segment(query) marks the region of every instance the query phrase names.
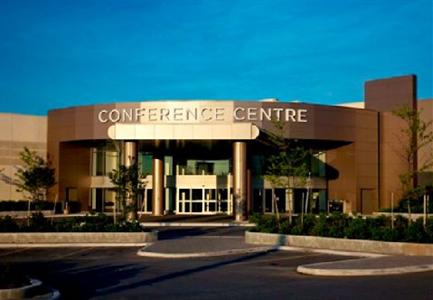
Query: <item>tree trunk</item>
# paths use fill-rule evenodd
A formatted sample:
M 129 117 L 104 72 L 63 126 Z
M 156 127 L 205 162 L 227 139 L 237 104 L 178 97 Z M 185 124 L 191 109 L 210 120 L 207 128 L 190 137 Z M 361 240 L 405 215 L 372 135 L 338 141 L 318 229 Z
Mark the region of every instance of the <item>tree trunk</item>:
M 28 204 L 27 220 L 27 225 L 30 226 L 30 217 L 31 203 L 31 199 L 29 199 Z

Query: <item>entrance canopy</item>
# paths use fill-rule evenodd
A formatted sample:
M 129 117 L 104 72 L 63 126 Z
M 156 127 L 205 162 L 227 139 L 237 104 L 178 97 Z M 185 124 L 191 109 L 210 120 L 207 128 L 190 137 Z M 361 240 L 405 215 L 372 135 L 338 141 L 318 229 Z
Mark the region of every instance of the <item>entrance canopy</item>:
M 260 132 L 257 126 L 251 123 L 212 124 L 129 124 L 117 123 L 112 125 L 108 129 L 108 136 L 114 140 L 253 140 L 257 138 Z

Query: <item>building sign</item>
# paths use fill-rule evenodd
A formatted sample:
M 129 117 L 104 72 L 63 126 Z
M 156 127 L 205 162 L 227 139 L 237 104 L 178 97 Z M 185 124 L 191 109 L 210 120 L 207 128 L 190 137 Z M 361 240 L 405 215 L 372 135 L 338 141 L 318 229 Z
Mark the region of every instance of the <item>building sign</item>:
M 157 108 L 127 108 L 106 110 L 104 109 L 98 112 L 98 121 L 102 123 L 121 123 L 128 122 L 136 123 L 159 122 L 225 122 L 227 113 L 226 107 L 161 107 Z M 307 123 L 307 109 L 302 109 L 275 107 L 237 107 L 231 112 L 232 121 L 269 121 L 274 120 L 288 122 L 292 122 Z

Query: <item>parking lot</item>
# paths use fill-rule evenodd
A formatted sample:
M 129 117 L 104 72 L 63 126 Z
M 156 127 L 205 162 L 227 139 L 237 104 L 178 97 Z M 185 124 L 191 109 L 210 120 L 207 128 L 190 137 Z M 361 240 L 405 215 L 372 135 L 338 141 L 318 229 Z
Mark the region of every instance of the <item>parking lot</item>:
M 281 251 L 228 256 L 190 259 L 159 259 L 136 256 L 137 248 L 95 248 L 85 248 L 38 248 L 4 249 L 0 250 L 0 261 L 22 270 L 32 277 L 37 278 L 60 291 L 64 299 L 183 299 L 247 299 L 284 298 L 337 299 L 341 298 L 360 299 L 365 297 L 388 299 L 430 299 L 433 292 L 433 272 L 381 277 L 354 277 L 350 278 L 332 277 L 313 277 L 299 274 L 295 272 L 297 265 L 336 260 L 351 259 L 347 257 L 312 253 Z M 197 231 L 178 230 L 161 233 L 162 238 L 171 239 L 182 238 L 182 232 L 192 234 Z M 231 232 L 218 229 L 200 232 L 205 235 L 220 234 L 236 236 L 239 232 Z

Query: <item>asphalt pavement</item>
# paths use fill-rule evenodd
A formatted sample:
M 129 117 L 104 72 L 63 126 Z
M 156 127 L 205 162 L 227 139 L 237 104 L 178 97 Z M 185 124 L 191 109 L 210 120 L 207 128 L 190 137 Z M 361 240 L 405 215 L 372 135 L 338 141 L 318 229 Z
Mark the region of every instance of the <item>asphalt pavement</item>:
M 345 299 L 364 299 L 368 297 L 372 299 L 430 299 L 433 294 L 433 271 L 410 274 L 398 275 L 347 277 L 313 276 L 297 273 L 298 266 L 340 261 L 342 263 L 360 258 L 356 257 L 301 251 L 271 251 L 218 256 L 178 259 L 169 259 L 142 257 L 137 255 L 138 248 L 114 248 L 84 247 L 82 248 L 61 248 L 35 249 L 29 248 L 0 250 L 0 262 L 21 270 L 32 277 L 40 279 L 46 284 L 59 290 L 64 299 L 258 299 Z M 238 240 L 244 231 L 234 228 L 209 229 L 203 228 L 171 229 L 161 231 L 162 242 L 180 245 L 182 240 Z

